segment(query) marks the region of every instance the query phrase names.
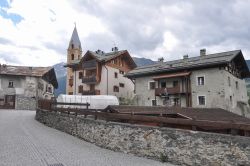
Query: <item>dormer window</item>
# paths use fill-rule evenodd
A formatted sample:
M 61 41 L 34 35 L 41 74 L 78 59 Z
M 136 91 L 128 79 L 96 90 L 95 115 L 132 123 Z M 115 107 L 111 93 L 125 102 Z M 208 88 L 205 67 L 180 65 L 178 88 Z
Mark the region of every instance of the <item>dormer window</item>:
M 74 60 L 74 54 L 71 54 L 71 60 Z
M 71 48 L 73 49 L 74 48 L 74 44 L 71 44 Z

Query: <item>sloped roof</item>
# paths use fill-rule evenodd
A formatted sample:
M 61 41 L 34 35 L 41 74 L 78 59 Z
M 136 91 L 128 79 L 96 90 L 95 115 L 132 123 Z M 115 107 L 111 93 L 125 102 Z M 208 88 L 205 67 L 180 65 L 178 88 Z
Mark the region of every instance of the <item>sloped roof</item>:
M 235 51 L 222 52 L 220 53 L 210 54 L 203 56 L 191 57 L 191 58 L 175 60 L 174 61 L 162 62 L 157 63 L 157 64 L 139 67 L 138 67 L 126 74 L 127 77 L 135 77 L 146 74 L 151 74 L 161 72 L 175 71 L 185 69 L 190 69 L 200 67 L 210 66 L 214 65 L 225 64 L 233 60 L 237 55 L 242 54 L 240 50 L 233 50 Z M 249 72 L 248 67 L 247 70 Z
M 82 58 L 83 62 L 87 56 L 90 55 L 96 59 L 97 61 L 102 62 L 106 62 L 119 56 L 126 54 L 129 56 L 127 56 L 130 60 L 130 62 L 134 69 L 137 66 L 133 59 L 130 55 L 127 50 L 114 51 L 106 53 L 102 51 L 99 50 L 99 52 L 95 51 L 97 52 L 90 51 L 88 50 L 84 56 Z
M 28 76 L 39 77 L 43 77 L 47 76 L 45 77 L 50 79 L 46 81 L 49 81 L 56 89 L 58 85 L 56 78 L 55 72 L 53 67 L 37 67 L 19 66 L 1 65 L 0 66 L 0 75 L 5 75 L 22 76 Z M 48 76 L 49 75 L 51 76 Z
M 70 48 L 72 44 L 76 47 L 80 48 L 81 50 L 81 44 L 78 34 L 76 27 L 75 27 L 72 34 L 69 44 L 69 46 Z
M 223 109 L 217 108 L 175 108 L 160 106 L 117 106 L 111 105 L 113 106 L 108 106 L 104 111 L 106 112 L 123 113 L 131 114 L 132 113 L 136 115 L 140 115 L 165 114 L 178 114 L 186 117 L 190 119 L 198 120 L 217 121 L 223 121 L 232 122 L 245 123 L 250 124 L 250 119 L 244 117 L 230 112 Z
M 102 52 L 98 53 L 91 51 L 88 52 L 91 53 L 97 60 L 102 61 L 107 61 L 123 54 L 127 52 L 126 50 L 121 50 L 119 51 L 113 51 L 108 53 Z

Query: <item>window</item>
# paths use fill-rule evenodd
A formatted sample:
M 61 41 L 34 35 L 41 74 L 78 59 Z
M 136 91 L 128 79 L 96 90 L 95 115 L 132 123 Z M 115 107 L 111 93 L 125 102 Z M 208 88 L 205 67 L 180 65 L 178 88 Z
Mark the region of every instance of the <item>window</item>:
M 73 92 L 70 92 L 67 94 L 72 95 L 73 95 Z
M 114 92 L 119 92 L 119 87 L 118 86 L 114 86 L 113 89 Z
M 116 78 L 118 78 L 118 73 L 116 71 L 114 74 L 115 79 Z
M 235 82 L 236 86 L 236 89 L 239 89 L 238 82 L 238 81 Z
M 179 84 L 179 82 L 177 81 L 173 81 L 173 87 L 177 87 Z
M 174 98 L 174 106 L 178 106 L 179 104 L 179 98 Z
M 161 82 L 161 88 L 165 88 L 166 86 L 166 82 Z
M 119 83 L 119 85 L 120 87 L 124 87 L 125 86 L 124 83 Z
M 232 105 L 232 96 L 230 96 L 230 101 Z
M 120 74 L 124 74 L 124 71 L 120 70 L 119 72 Z
M 74 44 L 72 44 L 71 46 L 72 50 L 74 48 Z
M 157 88 L 155 86 L 155 81 L 151 81 L 150 83 L 149 81 L 149 90 Z
M 154 99 L 151 101 L 152 103 L 151 102 L 152 106 L 157 106 L 157 100 Z
M 228 79 L 228 85 L 231 86 L 231 80 L 229 76 Z
M 198 96 L 198 105 L 205 105 L 205 96 Z
M 197 85 L 204 85 L 204 76 L 200 76 L 198 77 L 197 78 Z
M 79 72 L 79 79 L 82 79 L 83 75 L 83 73 L 81 72 Z
M 11 88 L 15 87 L 14 86 L 13 81 L 9 81 L 8 87 Z
M 83 86 L 81 84 L 78 88 L 78 93 L 83 93 Z
M 52 93 L 52 89 L 51 86 L 46 85 L 46 92 Z
M 71 60 L 74 60 L 74 54 L 71 54 Z

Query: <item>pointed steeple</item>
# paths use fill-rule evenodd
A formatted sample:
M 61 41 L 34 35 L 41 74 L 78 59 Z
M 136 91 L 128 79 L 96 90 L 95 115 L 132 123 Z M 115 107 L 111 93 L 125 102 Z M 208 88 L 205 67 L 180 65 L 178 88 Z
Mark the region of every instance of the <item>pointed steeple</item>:
M 81 44 L 78 34 L 76 26 L 76 24 L 72 34 L 69 44 L 69 48 L 68 46 L 69 49 L 76 48 L 80 49 L 81 51 Z

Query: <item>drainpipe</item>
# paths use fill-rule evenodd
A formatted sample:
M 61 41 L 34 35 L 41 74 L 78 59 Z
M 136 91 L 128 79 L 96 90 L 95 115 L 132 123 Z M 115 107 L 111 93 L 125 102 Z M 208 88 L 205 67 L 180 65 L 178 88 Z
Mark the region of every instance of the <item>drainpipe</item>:
M 105 64 L 104 66 L 107 72 L 107 92 L 106 92 L 108 96 L 108 69 Z
M 76 95 L 76 70 L 74 70 L 74 95 Z

